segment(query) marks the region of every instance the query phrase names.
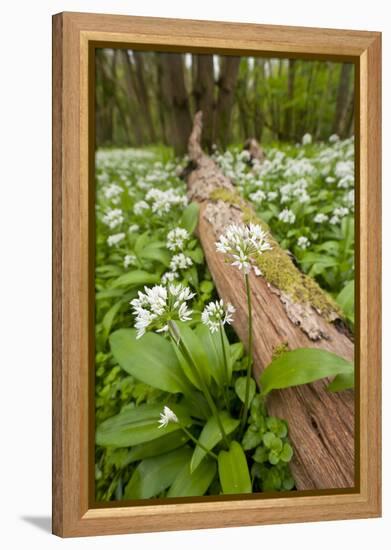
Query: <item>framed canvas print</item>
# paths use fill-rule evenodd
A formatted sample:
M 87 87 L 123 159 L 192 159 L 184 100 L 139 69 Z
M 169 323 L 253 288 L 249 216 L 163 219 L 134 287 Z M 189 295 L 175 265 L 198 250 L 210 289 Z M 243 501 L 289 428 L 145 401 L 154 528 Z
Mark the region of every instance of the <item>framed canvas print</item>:
M 59 537 L 371 517 L 380 515 L 380 84 L 380 33 L 72 13 L 62 13 L 53 17 L 53 530 Z

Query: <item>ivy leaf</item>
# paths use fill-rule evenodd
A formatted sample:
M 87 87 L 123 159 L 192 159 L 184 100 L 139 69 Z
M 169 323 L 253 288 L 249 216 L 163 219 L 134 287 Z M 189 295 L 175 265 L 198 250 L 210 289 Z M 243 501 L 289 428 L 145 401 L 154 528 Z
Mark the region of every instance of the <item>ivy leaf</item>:
M 295 350 L 282 353 L 278 358 L 274 359 L 261 375 L 260 380 L 263 395 L 267 394 L 274 389 L 282 389 L 294 386 L 310 383 L 322 378 L 343 374 L 347 375 L 352 373 L 354 369 L 353 363 L 335 354 L 325 350 L 310 348 L 300 348 Z

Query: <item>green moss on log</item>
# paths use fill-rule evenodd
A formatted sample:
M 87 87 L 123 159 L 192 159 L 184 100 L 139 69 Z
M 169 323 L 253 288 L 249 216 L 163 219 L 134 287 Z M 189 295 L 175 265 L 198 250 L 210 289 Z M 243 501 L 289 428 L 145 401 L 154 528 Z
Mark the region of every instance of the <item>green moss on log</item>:
M 266 281 L 289 296 L 294 302 L 311 304 L 326 320 L 331 321 L 338 317 L 344 318 L 339 307 L 329 295 L 321 289 L 313 278 L 301 272 L 293 263 L 287 252 L 283 250 L 275 239 L 271 235 L 269 226 L 257 216 L 251 206 L 236 193 L 225 189 L 221 188 L 213 191 L 209 198 L 214 201 L 221 200 L 241 210 L 242 214 L 243 223 L 257 223 L 263 227 L 263 229 L 269 233 L 269 239 L 272 249 L 258 256 L 256 260 L 259 267 Z

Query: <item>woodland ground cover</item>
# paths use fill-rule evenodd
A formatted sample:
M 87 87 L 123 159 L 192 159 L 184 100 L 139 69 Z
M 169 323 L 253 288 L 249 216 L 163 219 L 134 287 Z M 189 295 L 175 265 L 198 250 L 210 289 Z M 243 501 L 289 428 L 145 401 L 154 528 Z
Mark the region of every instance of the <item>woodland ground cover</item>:
M 187 161 L 175 159 L 169 148 L 156 147 L 141 149 L 99 149 L 96 158 L 96 415 L 97 436 L 96 457 L 96 500 L 175 496 L 292 489 L 295 484 L 288 468 L 292 453 L 286 421 L 267 416 L 263 397 L 252 383 L 246 386 L 246 374 L 249 361 L 227 318 L 227 304 L 223 304 L 215 331 L 211 331 L 214 311 L 204 308 L 218 297 L 195 232 L 198 213 L 197 206 L 188 203 L 185 183 L 179 176 Z M 249 200 L 283 247 L 290 250 L 301 269 L 315 278 L 339 303 L 350 323 L 354 322 L 354 147 L 352 139 L 340 140 L 333 135 L 327 143 L 311 143 L 311 136 L 304 136 L 302 144 L 270 146 L 266 150 L 267 160 L 259 166 L 249 164 L 248 153 L 233 147 L 224 153 L 214 152 L 215 160 L 244 197 Z M 214 349 L 214 357 L 195 358 L 193 363 L 216 364 L 220 368 L 210 374 L 204 370 L 200 380 L 194 378 L 191 358 L 186 357 L 186 349 L 174 351 L 167 337 L 170 327 L 159 334 L 140 334 L 150 323 L 136 314 L 129 303 L 140 298 L 145 289 L 173 284 L 189 289 L 177 322 L 182 340 L 189 342 L 189 349 Z M 233 456 L 239 465 L 244 456 L 249 472 L 232 487 L 224 475 Z M 222 411 L 220 415 L 208 415 L 204 398 L 209 392 Z M 243 427 L 238 420 L 247 394 L 250 410 Z M 172 364 L 182 367 L 174 370 L 178 378 L 172 379 Z M 190 416 L 196 409 L 200 411 L 199 419 Z M 229 440 L 236 434 L 234 441 L 223 442 L 224 432 Z M 160 296 L 166 305 L 170 296 Z M 166 405 L 174 416 L 162 410 Z M 156 325 L 159 331 L 167 325 Z

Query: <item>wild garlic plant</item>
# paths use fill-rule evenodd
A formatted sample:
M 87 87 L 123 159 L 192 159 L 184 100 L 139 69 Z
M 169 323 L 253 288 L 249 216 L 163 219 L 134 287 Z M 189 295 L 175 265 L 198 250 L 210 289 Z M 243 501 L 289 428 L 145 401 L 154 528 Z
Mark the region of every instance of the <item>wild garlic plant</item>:
M 248 355 L 244 404 L 241 420 L 241 433 L 243 433 L 247 420 L 249 404 L 250 381 L 251 379 L 253 336 L 252 323 L 252 309 L 250 279 L 249 275 L 253 270 L 256 276 L 262 275 L 257 263 L 257 257 L 272 248 L 268 241 L 266 233 L 259 224 L 249 224 L 249 226 L 241 225 L 230 225 L 220 237 L 216 244 L 217 251 L 226 255 L 233 266 L 243 273 L 246 292 L 248 312 L 248 345 L 247 349 Z

